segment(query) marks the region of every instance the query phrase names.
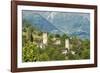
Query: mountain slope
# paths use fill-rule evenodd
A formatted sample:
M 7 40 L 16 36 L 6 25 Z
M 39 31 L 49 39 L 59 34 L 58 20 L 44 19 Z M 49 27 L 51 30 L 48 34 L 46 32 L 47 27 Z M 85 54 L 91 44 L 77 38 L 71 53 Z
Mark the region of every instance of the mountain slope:
M 79 13 L 65 12 L 67 13 L 63 12 L 51 12 L 35 11 L 23 11 L 23 19 L 25 19 L 31 23 L 32 23 L 32 25 L 38 28 L 42 31 L 44 32 L 48 32 L 60 34 L 65 34 L 63 33 L 68 34 L 72 36 L 75 35 L 75 36 L 79 36 L 80 38 L 84 38 L 89 39 L 90 37 L 90 20 L 89 22 L 90 17 L 89 13 Z
M 25 20 L 32 24 L 36 29 L 37 27 L 40 31 L 44 32 L 48 32 L 56 34 L 61 34 L 63 32 L 58 29 L 51 23 L 44 18 L 40 15 L 35 13 L 36 14 L 31 14 L 33 15 L 29 14 L 29 15 L 25 17 L 26 16 L 23 16 L 23 20 Z

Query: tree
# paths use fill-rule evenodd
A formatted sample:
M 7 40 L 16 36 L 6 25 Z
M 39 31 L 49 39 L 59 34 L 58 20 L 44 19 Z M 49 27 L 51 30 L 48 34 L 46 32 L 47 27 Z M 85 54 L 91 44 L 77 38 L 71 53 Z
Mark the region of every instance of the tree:
M 59 34 L 55 34 L 55 35 L 56 38 L 60 38 L 60 35 Z

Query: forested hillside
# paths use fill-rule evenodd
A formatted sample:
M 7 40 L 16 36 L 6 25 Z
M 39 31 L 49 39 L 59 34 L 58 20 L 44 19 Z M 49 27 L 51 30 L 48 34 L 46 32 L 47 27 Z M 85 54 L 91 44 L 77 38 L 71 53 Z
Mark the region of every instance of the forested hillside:
M 88 59 L 90 58 L 90 40 L 88 39 L 82 39 L 77 36 L 74 35 L 70 36 L 67 34 L 58 34 L 46 32 L 44 32 L 37 28 L 31 25 L 34 25 L 32 24 L 30 23 L 24 20 L 23 19 L 22 35 L 22 58 L 23 62 L 30 62 L 45 61 L 49 61 L 64 60 L 73 60 Z M 45 45 L 43 42 L 43 33 L 47 34 L 47 42 Z M 65 40 L 68 39 L 69 41 L 69 48 L 66 48 L 65 45 Z M 33 24 L 35 25 L 37 24 Z

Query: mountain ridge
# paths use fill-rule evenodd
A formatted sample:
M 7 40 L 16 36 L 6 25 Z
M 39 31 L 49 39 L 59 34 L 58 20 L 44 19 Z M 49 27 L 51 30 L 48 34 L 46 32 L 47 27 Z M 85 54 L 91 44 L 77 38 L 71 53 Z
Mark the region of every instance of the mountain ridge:
M 31 23 L 36 27 L 38 27 L 41 31 L 48 32 L 56 34 L 56 33 L 59 34 L 67 34 L 71 36 L 73 35 L 78 36 L 81 38 L 85 38 L 89 39 L 90 37 L 90 29 L 88 25 L 91 23 L 87 20 L 89 19 L 86 19 L 83 17 L 77 15 L 74 15 L 70 17 L 70 14 L 69 17 L 66 13 L 66 15 L 62 14 L 62 16 L 58 13 L 59 14 L 54 14 L 56 15 L 52 18 L 55 18 L 51 21 L 45 17 L 42 17 L 44 16 L 38 13 L 33 13 L 31 12 L 27 13 L 23 12 L 23 19 L 25 19 Z M 76 19 L 75 17 L 76 16 Z M 64 18 L 65 17 L 67 18 Z M 37 25 L 34 25 L 35 24 Z

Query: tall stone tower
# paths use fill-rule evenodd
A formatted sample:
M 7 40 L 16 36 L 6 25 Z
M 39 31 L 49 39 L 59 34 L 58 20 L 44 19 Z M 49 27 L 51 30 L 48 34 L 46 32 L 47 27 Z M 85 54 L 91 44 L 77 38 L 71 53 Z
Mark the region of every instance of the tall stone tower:
M 65 48 L 67 48 L 69 50 L 70 49 L 69 44 L 69 39 L 65 39 Z
M 46 32 L 43 32 L 43 44 L 47 45 L 47 37 L 48 39 L 47 34 Z

